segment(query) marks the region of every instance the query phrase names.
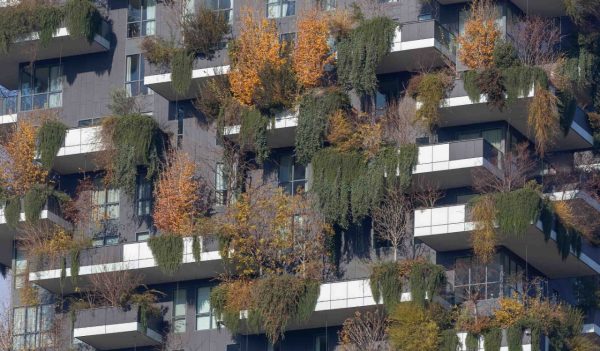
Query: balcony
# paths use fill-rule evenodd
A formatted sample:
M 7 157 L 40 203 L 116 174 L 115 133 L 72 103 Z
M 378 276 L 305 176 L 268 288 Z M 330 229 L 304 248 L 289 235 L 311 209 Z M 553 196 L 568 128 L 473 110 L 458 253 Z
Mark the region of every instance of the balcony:
M 547 17 L 556 17 L 560 16 L 565 15 L 565 10 L 563 0 L 510 0 L 524 12 L 528 14 L 534 14 Z M 442 5 L 461 3 L 468 2 L 465 0 L 437 0 Z
M 427 20 L 429 21 L 402 23 L 396 30 L 390 52 L 382 61 L 379 66 L 377 73 L 381 74 L 405 71 L 416 71 L 420 69 L 444 66 L 446 62 L 456 62 L 456 49 L 454 35 L 447 30 L 438 22 L 434 20 Z
M 13 241 L 18 230 L 9 226 L 4 215 L 4 207 L 3 203 L 0 207 L 0 263 L 10 266 L 13 255 Z M 40 214 L 40 221 L 54 224 L 66 228 L 71 228 L 72 224 L 62 218 L 60 208 L 55 200 L 49 200 L 45 207 Z M 20 212 L 20 222 L 26 222 L 25 212 Z
M 205 68 L 193 69 L 192 74 L 192 78 L 190 87 L 186 93 L 182 95 L 179 94 L 173 89 L 172 84 L 171 73 L 160 74 L 145 76 L 144 79 L 144 85 L 165 98 L 170 101 L 195 99 L 200 95 L 201 85 L 202 82 L 213 77 L 229 73 L 230 67 L 229 65 L 223 65 L 221 66 L 217 66 Z
M 294 146 L 295 142 L 296 128 L 298 124 L 298 120 L 297 113 L 287 111 L 275 117 L 274 122 L 269 124 L 267 130 L 267 145 L 271 148 L 278 148 Z M 235 125 L 233 126 L 226 127 L 225 126 L 223 136 L 235 142 L 239 142 L 239 138 L 241 127 L 241 125 Z
M 144 278 L 144 284 L 149 285 L 177 281 L 212 278 L 223 272 L 223 267 L 216 240 L 203 240 L 200 262 L 196 262 L 193 255 L 192 246 L 192 237 L 184 238 L 184 252 L 180 269 L 171 276 L 164 274 L 159 268 L 152 254 L 147 242 L 139 242 L 85 249 L 80 253 L 79 286 L 84 287 L 89 283 L 89 275 L 122 271 L 127 270 L 134 274 L 141 274 Z M 30 281 L 54 293 L 62 293 L 67 294 L 72 293 L 76 290 L 70 279 L 61 280 L 61 268 L 57 266 L 43 271 L 30 272 L 29 277 Z M 66 277 L 71 277 L 70 260 L 67 260 Z
M 530 334 L 524 333 L 522 341 L 522 351 L 532 351 L 532 342 Z M 466 351 L 466 341 L 467 333 L 463 332 L 459 332 L 457 335 L 460 341 L 460 346 L 459 351 Z M 507 335 L 505 331 L 503 331 L 500 351 L 509 351 Z M 480 338 L 478 350 L 484 350 L 483 338 Z
M 77 312 L 74 324 L 73 337 L 91 346 L 97 350 L 111 350 L 151 346 L 157 346 L 163 343 L 163 339 L 159 331 L 161 322 L 159 318 L 155 318 L 150 320 L 146 326 L 141 323 L 140 313 L 140 309 L 135 306 L 129 310 L 123 310 L 122 308 L 110 307 L 82 310 Z
M 91 126 L 93 127 L 74 128 L 67 131 L 63 145 L 59 150 L 54 162 L 53 169 L 62 174 L 67 174 L 98 170 L 99 166 L 96 161 L 98 154 L 106 149 L 101 140 L 101 136 L 102 126 Z
M 456 80 L 454 87 L 447 98 L 442 103 L 440 110 L 440 127 L 448 127 L 498 121 L 507 121 L 521 133 L 531 140 L 535 140 L 528 125 L 528 105 L 533 96 L 533 90 L 526 96 L 518 98 L 516 102 L 508 106 L 502 111 L 487 106 L 485 96 L 481 96 L 480 102 L 473 102 L 468 96 L 464 88 L 463 80 Z M 585 112 L 578 108 L 575 113 L 569 133 L 565 137 L 561 133 L 553 144 L 549 146 L 549 151 L 586 149 L 593 146 L 593 136 Z
M 454 188 L 468 186 L 472 185 L 472 171 L 476 169 L 483 169 L 500 177 L 502 174 L 498 167 L 499 163 L 499 152 L 493 146 L 483 139 L 478 139 L 459 141 L 423 146 L 419 146 L 418 157 L 418 161 L 413 172 L 415 183 L 433 184 L 442 189 Z
M 14 90 L 18 88 L 19 78 L 19 67 L 20 63 L 32 61 L 34 51 L 35 53 L 35 60 L 39 61 L 43 60 L 103 52 L 110 50 L 109 34 L 110 30 L 110 26 L 107 22 L 102 21 L 100 33 L 96 35 L 93 41 L 89 43 L 86 38 L 77 38 L 70 36 L 68 29 L 64 27 L 59 28 L 54 35 L 52 40 L 45 46 L 40 45 L 39 36 L 38 32 L 32 33 L 26 37 L 22 38 L 11 44 L 7 54 L 0 54 L 0 81 L 0 85 L 10 90 Z
M 593 247 L 583 240 L 581 253 L 579 257 L 572 251 L 566 260 L 562 260 L 555 244 L 556 238 L 556 232 L 551 232 L 551 240 L 545 241 L 541 220 L 530 226 L 526 234 L 521 239 L 514 236 L 505 238 L 499 237 L 499 245 L 505 247 L 526 261 L 550 279 L 600 274 L 600 249 Z M 468 207 L 465 203 L 458 205 L 425 209 L 415 211 L 414 230 L 414 237 L 420 240 L 438 252 L 465 250 L 473 248 L 470 237 L 475 227 L 475 223 L 471 220 Z

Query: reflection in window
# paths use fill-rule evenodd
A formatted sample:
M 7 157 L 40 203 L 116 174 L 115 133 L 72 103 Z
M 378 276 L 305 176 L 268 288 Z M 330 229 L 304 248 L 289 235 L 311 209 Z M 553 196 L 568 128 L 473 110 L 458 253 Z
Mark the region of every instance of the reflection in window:
M 175 333 L 184 333 L 186 330 L 186 317 L 187 295 L 185 289 L 175 289 L 174 299 L 173 320 L 173 328 Z
M 322 0 L 321 2 L 321 6 L 322 10 L 326 11 L 335 10 L 337 6 L 337 0 Z
M 13 319 L 14 323 L 13 340 L 13 347 L 15 351 L 22 350 L 29 350 L 51 346 L 51 341 L 47 333 L 51 328 L 54 312 L 54 305 L 41 305 L 39 306 L 20 307 L 14 309 Z
M 137 187 L 136 192 L 136 200 L 137 216 L 147 216 L 151 214 L 152 204 L 152 182 L 143 175 L 138 175 Z
M 477 260 L 471 257 L 458 258 L 455 262 L 455 303 L 460 303 L 467 300 L 480 300 L 491 299 L 500 297 L 501 275 L 501 271 L 502 267 L 499 263 L 499 257 L 498 254 L 491 264 L 483 265 L 477 262 Z
M 226 20 L 230 23 L 232 23 L 233 17 L 233 0 L 206 0 L 206 4 L 207 8 L 212 10 L 224 16 Z
M 197 289 L 196 314 L 196 330 L 207 330 L 216 328 L 215 321 L 211 312 L 210 301 L 210 287 L 202 287 Z
M 26 111 L 38 109 L 54 108 L 62 106 L 62 75 L 60 65 L 30 65 L 23 67 L 21 72 L 20 83 L 21 105 L 20 104 L 21 111 Z
M 216 163 L 215 177 L 216 197 L 216 201 L 217 205 L 225 206 L 227 203 L 227 180 L 225 172 L 225 165 L 221 162 Z
M 278 18 L 290 16 L 295 16 L 295 1 L 277 0 L 267 0 L 267 18 Z
M 130 0 L 128 10 L 127 38 L 130 38 L 153 35 L 155 34 L 156 0 Z
M 96 183 L 95 188 L 92 193 L 92 203 L 93 211 L 92 216 L 94 221 L 103 226 L 99 232 L 95 233 L 92 242 L 94 247 L 109 245 L 115 245 L 119 243 L 119 239 L 118 232 L 114 226 L 115 221 L 118 220 L 120 211 L 120 190 L 111 188 L 105 186 L 103 180 L 99 179 Z
M 287 194 L 296 194 L 300 190 L 305 188 L 306 182 L 306 167 L 295 162 L 295 158 L 291 155 L 284 155 L 279 158 L 278 181 L 280 187 L 283 187 Z
M 144 76 L 144 60 L 142 54 L 136 54 L 127 56 L 126 61 L 126 81 L 125 85 L 126 91 L 128 96 L 132 96 L 145 95 L 149 93 L 148 88 L 143 84 Z

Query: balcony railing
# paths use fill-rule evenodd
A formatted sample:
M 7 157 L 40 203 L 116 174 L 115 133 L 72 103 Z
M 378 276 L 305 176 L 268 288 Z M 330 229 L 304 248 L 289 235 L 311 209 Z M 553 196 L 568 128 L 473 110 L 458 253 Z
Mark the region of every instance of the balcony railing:
M 0 96 L 0 116 L 16 114 L 18 111 L 18 97 L 15 93 L 15 95 L 7 96 Z

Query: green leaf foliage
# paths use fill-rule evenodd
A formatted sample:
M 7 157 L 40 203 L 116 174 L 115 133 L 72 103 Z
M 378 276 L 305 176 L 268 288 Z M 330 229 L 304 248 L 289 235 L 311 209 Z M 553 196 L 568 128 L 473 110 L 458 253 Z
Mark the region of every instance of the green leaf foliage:
M 184 245 L 182 237 L 167 234 L 157 236 L 153 236 L 149 239 L 148 244 L 157 263 L 162 272 L 168 275 L 173 275 L 179 268 L 182 262 Z
M 460 349 L 461 344 L 455 329 L 448 329 L 442 331 L 440 335 L 439 351 L 456 351 Z
M 431 301 L 440 293 L 446 283 L 446 277 L 444 267 L 428 262 L 416 262 L 411 269 L 409 280 L 410 280 L 411 297 L 413 302 L 423 307 L 427 298 Z
M 45 185 L 40 184 L 36 184 L 27 192 L 24 198 L 23 204 L 25 216 L 26 220 L 31 223 L 36 223 L 39 221 L 41 213 L 49 197 L 53 193 L 53 189 Z
M 539 193 L 531 187 L 525 185 L 525 187 L 514 191 L 502 193 L 498 193 L 494 195 L 497 213 L 497 220 L 501 233 L 508 235 L 522 236 L 526 234 L 527 229 L 531 224 L 536 222 L 540 212 L 541 200 Z
M 505 41 L 501 41 L 495 44 L 493 55 L 493 59 L 494 65 L 498 68 L 502 69 L 519 66 L 521 65 L 517 52 L 513 45 L 509 42 Z
M 271 116 L 283 111 L 293 108 L 295 101 L 298 86 L 296 76 L 292 66 L 292 61 L 286 58 L 282 65 L 276 65 L 268 63 L 258 72 L 260 83 L 255 89 L 252 96 L 253 103 L 256 108 L 260 110 L 263 114 Z
M 196 262 L 200 262 L 201 260 L 201 238 L 195 235 L 193 237 L 192 247 L 192 251 L 194 259 Z
M 523 328 L 520 323 L 516 323 L 507 329 L 507 333 L 508 351 L 522 351 L 523 332 Z
M 256 160 L 258 164 L 262 164 L 269 156 L 270 150 L 267 144 L 267 131 L 270 119 L 262 115 L 258 110 L 250 108 L 242 109 L 239 139 L 240 149 L 247 151 L 254 151 L 256 155 Z
M 38 141 L 38 148 L 42 165 L 47 170 L 51 169 L 55 158 L 64 141 L 68 127 L 63 122 L 52 120 L 46 120 L 41 126 L 38 131 L 37 137 Z
M 400 266 L 397 262 L 381 262 L 372 267 L 372 272 L 370 278 L 370 286 L 374 300 L 378 303 L 383 298 L 383 303 L 387 311 L 391 311 L 396 305 L 401 302 L 402 288 L 404 278 L 401 271 Z
M 194 55 L 183 49 L 178 49 L 173 52 L 171 63 L 171 84 L 176 93 L 180 96 L 182 96 L 186 94 L 191 86 Z
M 20 219 L 21 207 L 21 202 L 20 198 L 15 196 L 10 198 L 6 200 L 6 203 L 4 209 L 4 216 L 6 220 L 7 225 L 12 229 L 16 228 Z
M 386 190 L 391 187 L 405 189 L 410 186 L 412 170 L 417 161 L 417 147 L 413 145 L 403 145 L 399 149 L 389 148 L 382 148 L 373 160 L 366 160 L 362 154 L 357 152 L 342 153 L 330 148 L 326 148 L 319 151 L 314 155 L 312 165 L 313 165 L 314 179 L 311 190 L 317 194 L 319 199 L 319 206 L 325 217 L 329 222 L 338 224 L 345 229 L 352 222 L 358 223 L 361 219 L 368 215 L 370 210 L 376 205 L 380 203 Z
M 378 83 L 376 72 L 377 67 L 384 56 L 389 53 L 393 40 L 394 34 L 397 24 L 391 19 L 387 17 L 377 17 L 360 22 L 357 28 L 353 29 L 347 37 L 343 39 L 337 44 L 338 54 L 337 70 L 339 81 L 348 89 L 354 89 L 360 95 L 373 95 L 376 91 Z
M 147 167 L 146 175 L 146 179 L 150 180 L 156 175 L 165 152 L 166 146 L 166 140 L 165 135 L 160 128 L 157 122 L 150 116 L 139 114 L 130 114 L 116 118 L 111 137 L 116 151 L 116 155 L 112 160 L 114 173 L 111 182 L 114 187 L 123 189 L 126 194 L 134 194 L 136 181 L 137 169 L 138 165 Z
M 303 96 L 299 103 L 298 124 L 296 131 L 295 145 L 296 159 L 298 162 L 305 165 L 309 163 L 316 152 L 323 148 L 329 125 L 329 118 L 336 110 L 349 110 L 351 107 L 348 95 L 340 90 L 331 88 L 332 89 L 316 89 L 309 92 Z
M 483 336 L 484 338 L 484 351 L 500 351 L 501 347 L 502 337 L 502 330 L 497 327 L 493 327 L 488 330 L 484 332 Z
M 473 334 L 468 332 L 465 341 L 466 351 L 478 351 L 479 349 L 479 335 Z
M 452 77 L 448 76 L 445 72 L 425 73 L 419 79 L 417 95 L 417 101 L 421 103 L 420 107 L 416 112 L 416 119 L 431 130 L 439 124 L 439 109 L 448 89 L 449 89 L 451 85 Z
M 228 21 L 223 12 L 217 12 L 201 5 L 193 14 L 185 16 L 183 20 L 182 33 L 185 48 L 190 52 L 204 57 L 210 59 L 213 57 L 215 52 L 219 47 L 225 35 L 230 32 L 230 27 Z
M 101 16 L 93 1 L 89 0 L 67 0 L 64 6 L 65 16 L 65 24 L 71 36 L 75 37 L 86 38 L 88 42 L 92 42 L 95 36 L 99 31 L 101 23 Z
M 74 287 L 78 285 L 79 276 L 80 262 L 80 249 L 76 247 L 75 246 L 72 250 L 71 248 L 70 256 L 71 262 L 70 260 L 71 269 L 70 267 L 71 277 L 71 281 Z

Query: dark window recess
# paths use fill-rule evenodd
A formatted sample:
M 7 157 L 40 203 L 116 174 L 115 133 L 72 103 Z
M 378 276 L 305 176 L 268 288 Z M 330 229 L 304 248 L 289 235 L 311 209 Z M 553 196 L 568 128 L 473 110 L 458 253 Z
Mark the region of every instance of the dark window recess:
M 295 162 L 295 158 L 291 154 L 279 156 L 278 175 L 278 183 L 281 188 L 282 186 L 287 194 L 296 194 L 300 189 L 304 190 L 306 183 L 306 167 Z
M 136 190 L 136 200 L 137 216 L 147 216 L 151 214 L 152 208 L 153 192 L 153 188 L 151 180 L 146 179 L 145 175 L 138 175 L 137 185 Z

